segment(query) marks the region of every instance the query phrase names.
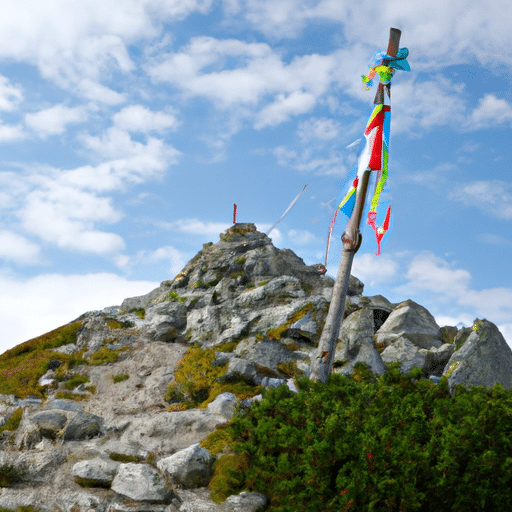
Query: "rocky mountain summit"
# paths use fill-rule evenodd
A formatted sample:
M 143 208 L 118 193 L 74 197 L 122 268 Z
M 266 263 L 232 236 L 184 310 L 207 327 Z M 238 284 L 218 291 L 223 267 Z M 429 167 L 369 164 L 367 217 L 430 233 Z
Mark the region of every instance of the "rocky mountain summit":
M 308 375 L 328 309 L 334 280 L 322 274 L 317 265 L 308 266 L 289 249 L 276 249 L 267 236 L 256 231 L 254 224 L 236 224 L 220 235 L 220 242 L 207 244 L 172 281 L 166 281 L 147 295 L 126 299 L 121 305 L 86 313 L 73 322 L 0 355 L 0 508 L 13 509 L 29 505 L 42 512 L 223 512 L 254 512 L 265 509 L 267 498 L 259 493 L 241 493 L 218 503 L 208 487 L 215 475 L 215 464 L 222 452 L 208 445 L 209 435 L 230 421 L 237 403 L 250 408 L 251 401 L 260 399 L 261 388 L 285 385 L 296 391 L 294 377 Z M 402 373 L 420 367 L 424 377 L 437 382 L 442 375 L 447 376 L 452 395 L 458 385 L 491 387 L 498 382 L 512 391 L 512 352 L 495 325 L 485 320 L 475 320 L 473 328 L 439 327 L 427 309 L 409 300 L 394 305 L 382 296 L 363 297 L 363 284 L 352 275 L 333 371 L 350 375 L 356 363 L 365 362 L 375 374 L 382 375 L 390 363 L 400 362 Z

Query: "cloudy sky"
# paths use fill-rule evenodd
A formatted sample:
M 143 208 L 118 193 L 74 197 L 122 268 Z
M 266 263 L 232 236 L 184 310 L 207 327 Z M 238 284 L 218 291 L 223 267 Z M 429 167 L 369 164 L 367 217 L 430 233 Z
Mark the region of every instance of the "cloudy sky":
M 308 264 L 323 262 L 329 225 L 348 173 L 357 159 L 358 144 L 372 108 L 374 91 L 366 92 L 360 81 L 375 50 L 386 49 L 390 26 L 402 29 L 401 46 L 409 47 L 412 72 L 394 75 L 389 188 L 393 204 L 393 227 L 378 258 L 370 227 L 365 227 L 363 244 L 355 259 L 353 273 L 365 283 L 365 295 L 382 294 L 394 303 L 410 298 L 428 308 L 440 325 L 471 324 L 477 316 L 496 323 L 512 347 L 512 150 L 510 142 L 512 122 L 512 5 L 509 0 L 489 2 L 431 0 L 405 4 L 394 0 L 136 0 L 3 0 L 0 23 L 0 352 L 70 321 L 86 311 L 119 304 L 124 298 L 149 292 L 163 280 L 172 279 L 205 242 L 215 242 L 232 221 L 233 202 L 238 204 L 238 222 L 254 222 L 261 231 L 267 231 L 306 184 L 310 186 L 271 236 L 276 247 L 293 249 Z M 339 218 L 334 230 L 327 273 L 336 276 L 344 219 Z

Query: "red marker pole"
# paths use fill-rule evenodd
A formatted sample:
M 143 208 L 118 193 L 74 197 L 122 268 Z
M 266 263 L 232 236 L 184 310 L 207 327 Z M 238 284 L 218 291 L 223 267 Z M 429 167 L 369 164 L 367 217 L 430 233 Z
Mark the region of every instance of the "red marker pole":
M 236 217 L 237 209 L 237 205 L 238 204 L 234 203 L 233 214 L 233 224 L 236 224 Z

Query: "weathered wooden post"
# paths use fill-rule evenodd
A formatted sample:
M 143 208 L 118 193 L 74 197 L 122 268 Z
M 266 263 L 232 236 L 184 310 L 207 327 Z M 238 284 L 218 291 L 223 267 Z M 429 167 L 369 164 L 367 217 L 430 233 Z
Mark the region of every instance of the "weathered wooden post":
M 346 228 L 345 232 L 342 237 L 343 247 L 338 273 L 333 290 L 329 309 L 317 350 L 311 363 L 311 370 L 310 380 L 319 381 L 326 384 L 331 371 L 340 329 L 343 318 L 353 259 L 361 244 L 362 238 L 360 231 L 360 224 L 363 213 L 371 170 L 367 168 L 364 172 L 357 186 L 356 193 L 356 199 L 353 211 Z M 387 56 L 396 57 L 398 50 L 401 33 L 399 29 L 391 28 L 387 52 Z M 385 88 L 390 97 L 390 84 L 385 85 L 379 83 L 374 103 L 378 105 L 383 105 L 385 101 Z

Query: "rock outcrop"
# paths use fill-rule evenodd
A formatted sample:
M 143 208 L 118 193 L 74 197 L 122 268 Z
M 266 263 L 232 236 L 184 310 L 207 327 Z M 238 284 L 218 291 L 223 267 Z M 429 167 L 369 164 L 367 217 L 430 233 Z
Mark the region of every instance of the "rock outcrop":
M 334 281 L 320 273 L 316 265 L 308 266 L 290 250 L 275 248 L 267 236 L 256 231 L 253 224 L 237 224 L 221 235 L 218 244 L 207 243 L 172 281 L 166 281 L 147 295 L 126 299 L 121 305 L 86 313 L 76 320 L 77 328 L 74 340 L 52 347 L 46 373 L 36 375 L 39 396 L 0 395 L 0 481 L 6 483 L 0 494 L 0 507 L 11 509 L 30 505 L 43 512 L 64 511 L 255 512 L 264 508 L 267 498 L 257 493 L 242 493 L 219 504 L 211 501 L 207 487 L 217 458 L 200 444 L 209 434 L 230 420 L 238 403 L 248 406 L 257 399 L 258 386 L 274 387 L 285 385 L 297 392 L 293 377 L 307 375 L 323 328 Z M 394 305 L 382 296 L 363 297 L 363 284 L 352 275 L 333 371 L 349 375 L 358 361 L 366 362 L 375 374 L 382 375 L 389 364 L 400 361 L 404 374 L 417 366 L 434 381 L 446 374 L 452 394 L 458 385 L 471 386 L 500 384 L 512 390 L 512 352 L 495 326 L 487 321 L 476 321 L 472 329 L 438 326 L 429 311 L 410 300 Z M 215 396 L 211 390 L 192 391 L 178 379 L 183 359 L 192 344 L 212 353 L 208 370 L 217 371 Z M 196 406 L 183 410 L 186 393 Z M 251 399 L 244 395 L 249 388 L 254 390 Z

